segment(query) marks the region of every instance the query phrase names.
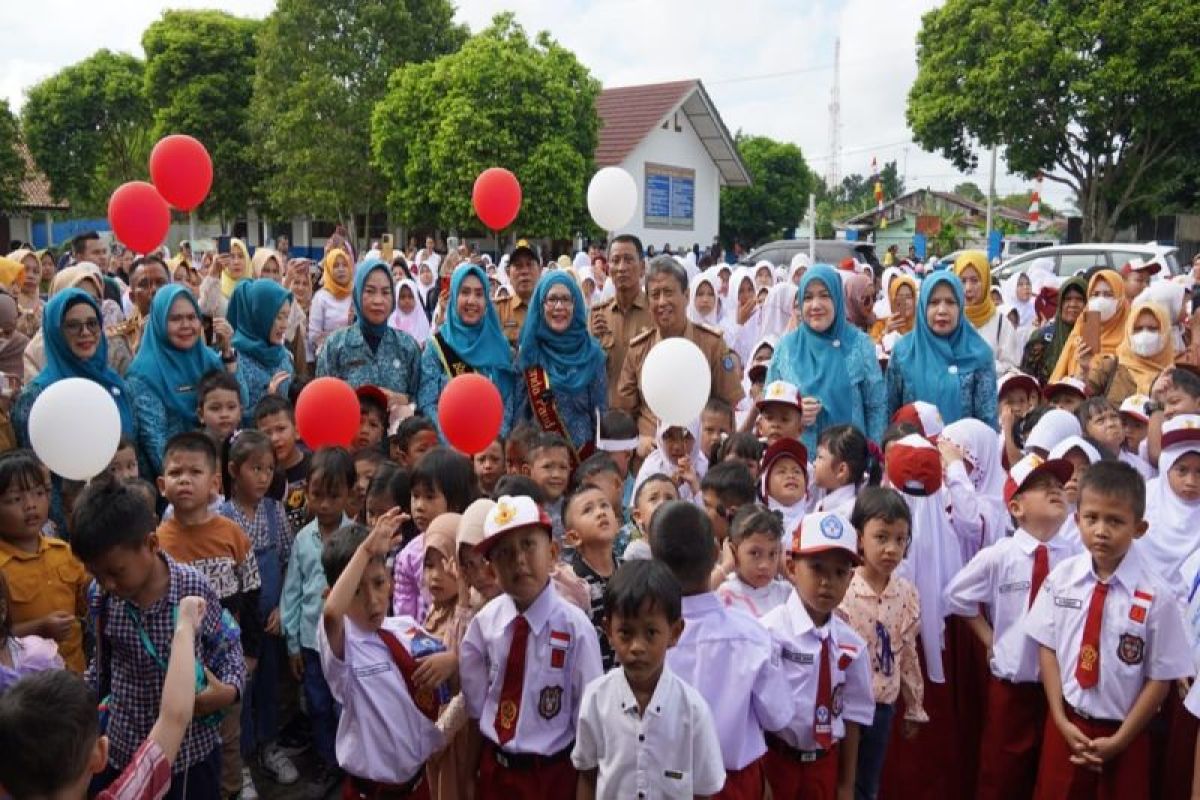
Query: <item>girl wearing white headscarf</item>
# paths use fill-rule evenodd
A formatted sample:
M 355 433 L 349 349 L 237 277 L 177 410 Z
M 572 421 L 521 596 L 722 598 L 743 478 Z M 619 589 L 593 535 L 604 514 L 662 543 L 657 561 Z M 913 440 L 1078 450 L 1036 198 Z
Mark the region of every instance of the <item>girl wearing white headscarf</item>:
M 806 270 L 811 266 L 811 262 L 807 254 L 803 253 L 798 253 L 791 258 L 789 270 L 788 281 L 798 286 L 801 278 Z
M 724 328 L 726 341 L 744 363 L 749 362 L 753 345 L 761 336 L 761 309 L 757 302 L 757 290 L 752 269 L 741 267 L 735 270 L 730 280 L 728 293 L 722 325 Z
M 423 348 L 430 335 L 430 324 L 420 303 L 420 294 L 417 284 L 411 279 L 403 279 L 397 284 L 395 309 L 389 319 L 389 324 L 392 328 L 408 333 Z
M 747 421 L 752 415 L 757 416 L 757 409 L 756 404 L 761 394 L 762 388 L 765 384 L 765 372 L 761 383 L 755 388 L 750 376 L 751 371 L 757 366 L 768 367 L 778 343 L 778 338 L 773 336 L 764 336 L 755 343 L 751 350 L 751 358 L 743 363 L 743 397 L 735 408 L 735 423 L 739 431 L 747 430 Z
M 1031 276 L 1025 273 L 1018 273 L 1003 281 L 1001 287 L 1001 295 L 1005 305 L 1016 311 L 1018 315 L 1017 330 L 1030 329 L 1037 321 L 1037 316 L 1034 299 L 1034 291 Z
M 593 269 L 589 264 L 582 266 L 577 266 L 573 268 L 576 280 L 579 286 L 584 299 L 586 308 L 590 309 L 592 305 L 598 301 L 600 294 L 597 287 L 597 283 Z
M 722 299 L 719 293 L 719 281 L 714 270 L 710 269 L 701 274 L 696 280 L 690 282 L 690 297 L 687 312 L 688 319 L 694 324 L 706 324 L 712 326 L 720 326 L 723 315 L 723 306 Z M 708 309 L 702 311 L 697 305 L 697 297 L 703 290 L 703 295 L 700 299 Z
M 781 338 L 796 326 L 795 309 L 797 290 L 797 286 L 789 282 L 783 282 L 771 287 L 761 309 L 762 317 L 760 327 L 760 335 Z
M 768 288 L 775 284 L 775 266 L 769 261 L 764 259 L 757 262 L 754 266 L 752 273 L 752 278 L 756 288 Z
M 1174 586 L 1182 586 L 1181 567 L 1198 548 L 1200 542 L 1195 532 L 1200 526 L 1200 501 L 1190 501 L 1179 496 L 1170 485 L 1170 472 L 1180 458 L 1190 453 L 1200 454 L 1200 441 L 1185 441 L 1162 449 L 1159 461 L 1160 476 L 1146 483 L 1146 519 L 1149 524 L 1148 530 L 1134 545 L 1162 579 Z M 1200 415 L 1183 415 L 1196 423 L 1200 427 Z M 1186 591 L 1193 587 L 1189 581 Z
M 655 449 L 647 456 L 637 474 L 633 492 L 635 496 L 639 487 L 650 477 L 658 473 L 668 475 L 677 486 L 679 499 L 697 503 L 701 502 L 699 485 L 707 471 L 708 461 L 702 451 L 699 421 L 695 419 L 685 426 L 669 425 L 660 421 L 657 428 Z M 680 444 L 679 435 L 682 431 L 683 436 Z
M 1001 460 L 1000 439 L 991 427 L 974 418 L 963 418 L 947 426 L 940 435 L 938 445 L 942 455 L 945 473 L 945 482 L 951 502 L 951 524 L 958 535 L 963 562 L 967 563 L 979 550 L 992 544 L 1007 535 L 1010 517 L 1003 500 L 1003 492 L 1006 476 Z

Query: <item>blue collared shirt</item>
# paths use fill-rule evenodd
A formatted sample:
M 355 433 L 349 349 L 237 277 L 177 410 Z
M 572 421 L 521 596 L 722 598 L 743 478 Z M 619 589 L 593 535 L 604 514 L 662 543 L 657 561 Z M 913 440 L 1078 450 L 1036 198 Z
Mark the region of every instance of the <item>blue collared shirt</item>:
M 372 385 L 415 398 L 421 384 L 421 351 L 413 338 L 404 332 L 388 328 L 375 351 L 371 350 L 357 324 L 338 329 L 329 336 L 319 354 L 316 373 L 318 377 L 331 376 L 342 379 L 355 388 L 365 385 Z

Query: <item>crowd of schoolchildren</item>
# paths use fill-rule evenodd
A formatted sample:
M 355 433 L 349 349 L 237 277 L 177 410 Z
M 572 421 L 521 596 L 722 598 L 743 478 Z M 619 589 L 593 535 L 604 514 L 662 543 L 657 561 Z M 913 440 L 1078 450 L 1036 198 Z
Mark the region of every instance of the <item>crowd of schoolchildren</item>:
M 471 458 L 442 445 L 430 419 L 410 416 L 389 436 L 385 404 L 365 386 L 356 448 L 304 449 L 287 398 L 267 395 L 241 430 L 237 387 L 221 374 L 197 387 L 200 429 L 169 439 L 156 486 L 140 479 L 133 444 L 124 441 L 107 472 L 82 487 L 56 486 L 31 450 L 0 454 L 0 783 L 11 797 L 248 798 L 255 774 L 286 786 L 301 780 L 295 757 L 310 748 L 318 768 L 304 782 L 348 798 L 574 798 L 1175 797 L 1190 793 L 1200 692 L 1191 685 L 1200 600 L 1200 377 L 1184 367 L 1163 371 L 1143 405 L 1113 410 L 1058 389 L 1043 401 L 1035 380 L 1008 375 L 997 388 L 1004 433 L 970 418 L 943 427 L 937 408 L 919 401 L 899 409 L 878 446 L 849 424 L 826 428 L 807 452 L 800 388 L 778 380 L 758 392 L 756 434 L 739 433 L 732 407 L 713 399 L 695 426 L 660 426 L 658 447 L 638 465 L 636 421 L 615 409 L 600 419 L 595 453 L 580 462 L 567 439 L 524 424 Z M 50 533 L 51 495 L 59 492 L 67 528 Z

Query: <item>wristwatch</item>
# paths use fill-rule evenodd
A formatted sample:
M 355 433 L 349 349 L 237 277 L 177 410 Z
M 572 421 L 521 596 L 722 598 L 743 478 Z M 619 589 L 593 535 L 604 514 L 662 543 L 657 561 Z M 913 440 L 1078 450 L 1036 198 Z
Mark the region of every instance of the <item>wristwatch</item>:
M 1164 407 L 1162 403 L 1154 400 L 1149 400 L 1144 404 L 1143 411 L 1147 417 L 1151 416 L 1155 413 L 1164 411 Z

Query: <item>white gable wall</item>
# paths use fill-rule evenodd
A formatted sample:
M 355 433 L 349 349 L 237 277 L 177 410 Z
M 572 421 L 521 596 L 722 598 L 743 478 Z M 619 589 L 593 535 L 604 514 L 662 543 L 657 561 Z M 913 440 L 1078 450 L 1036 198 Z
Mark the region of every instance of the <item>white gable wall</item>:
M 702 249 L 710 245 L 719 230 L 719 203 L 720 173 L 683 111 L 677 111 L 668 118 L 668 128 L 664 130 L 660 125 L 650 132 L 620 165 L 633 176 L 638 188 L 638 209 L 632 221 L 619 233 L 631 233 L 639 237 L 645 246 L 653 246 L 659 252 L 668 242 L 676 252 L 698 242 Z M 695 184 L 693 227 L 690 231 L 677 228 L 645 228 L 645 166 L 647 162 L 657 165 L 695 170 Z M 676 122 L 681 131 L 675 132 Z

